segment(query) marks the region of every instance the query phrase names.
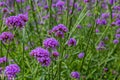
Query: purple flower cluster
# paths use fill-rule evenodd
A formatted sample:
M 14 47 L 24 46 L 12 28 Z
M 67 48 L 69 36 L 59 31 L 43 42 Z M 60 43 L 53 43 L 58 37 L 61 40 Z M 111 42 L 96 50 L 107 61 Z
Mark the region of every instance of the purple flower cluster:
M 119 26 L 120 26 L 120 20 L 118 20 L 120 19 L 116 20 L 116 25 Z
M 60 0 L 56 3 L 56 7 L 61 8 L 62 10 L 63 6 L 64 8 L 65 2 Z
M 59 47 L 59 42 L 54 38 L 48 38 L 44 40 L 43 43 L 44 47 L 46 48 L 50 48 L 55 49 L 58 45 Z
M 0 1 L 0 7 L 3 7 L 5 4 L 6 3 L 2 1 L 1 3 Z
M 21 3 L 21 2 L 25 2 L 25 0 L 16 0 L 16 2 Z
M 75 71 L 73 72 L 71 72 L 71 77 L 77 79 L 81 78 L 80 77 L 80 76 L 79 72 Z
M 105 45 L 104 41 L 100 41 L 100 42 L 97 47 L 97 50 L 101 50 L 105 49 Z
M 68 42 L 67 41 L 68 46 L 76 46 L 76 40 L 74 38 L 70 38 Z
M 97 19 L 96 22 L 96 24 L 101 25 L 106 25 L 107 23 L 106 19 Z
M 44 49 L 40 47 L 37 47 L 37 48 L 31 51 L 30 54 L 30 55 L 35 57 L 38 61 L 38 63 L 39 61 L 41 65 L 44 66 L 49 66 L 51 61 L 49 51 Z
M 13 80 L 13 78 L 15 78 L 18 72 L 19 74 L 20 70 L 20 69 L 18 65 L 16 64 L 11 64 L 5 68 L 5 75 L 7 76 L 8 80 Z
M 55 36 L 64 38 L 64 33 L 68 32 L 68 28 L 64 25 L 62 24 L 60 24 L 58 25 L 54 27 L 53 26 L 52 32 L 55 33 Z
M 59 56 L 59 53 L 57 51 L 53 51 L 55 52 L 52 52 L 53 57 L 55 57 L 55 58 Z
M 0 34 L 0 40 L 4 42 L 5 43 L 9 42 L 9 41 L 13 40 L 14 36 L 11 32 L 2 32 L 4 33 Z
M 7 20 L 5 22 L 8 27 L 11 28 L 15 27 L 22 28 L 26 25 L 25 24 L 28 20 L 28 15 L 26 14 L 20 14 L 15 16 L 11 16 L 5 19 Z
M 0 64 L 4 63 L 8 61 L 6 57 L 1 57 L 0 60 Z
M 78 54 L 78 58 L 82 59 L 85 55 L 83 51 L 82 53 L 80 53 Z

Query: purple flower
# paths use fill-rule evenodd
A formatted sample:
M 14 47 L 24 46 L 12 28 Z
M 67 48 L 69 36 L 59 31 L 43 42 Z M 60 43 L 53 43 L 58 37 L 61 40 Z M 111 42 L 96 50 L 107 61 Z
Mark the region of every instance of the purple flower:
M 8 8 L 3 8 L 2 11 L 4 13 L 8 12 Z
M 98 33 L 100 32 L 99 29 L 96 29 L 95 32 Z
M 120 20 L 117 20 L 116 23 L 117 26 L 120 26 Z
M 54 38 L 48 38 L 44 40 L 43 43 L 45 48 L 53 48 L 53 49 L 57 47 L 59 44 L 59 42 Z
M 68 28 L 64 25 L 62 24 L 60 24 L 58 25 L 52 28 L 54 29 L 50 30 L 54 33 L 55 33 L 55 36 L 59 37 L 64 38 L 64 33 L 68 32 Z
M 28 20 L 28 15 L 26 14 L 20 14 L 16 16 L 11 16 L 5 19 L 7 20 L 5 22 L 8 27 L 11 28 L 15 27 L 22 28 L 26 25 L 25 24 Z
M 67 44 L 69 45 L 67 46 L 76 46 L 76 40 L 74 38 L 70 38 Z
M 0 64 L 4 63 L 8 61 L 6 57 L 1 57 L 0 60 Z
M 115 36 L 118 40 L 120 38 L 120 34 L 116 34 Z
M 101 22 L 102 25 L 106 25 L 107 23 L 108 22 L 104 19 L 102 19 Z
M 61 31 L 65 33 L 66 32 L 68 32 L 68 28 L 64 25 L 62 24 L 60 24 L 58 25 L 54 27 L 53 27 L 52 31 L 54 32 Z
M 13 40 L 14 36 L 11 32 L 2 32 L 4 33 L 0 34 L 0 40 L 4 42 L 5 43 L 9 42 L 9 41 Z
M 112 6 L 114 4 L 116 0 L 109 0 L 109 2 Z
M 55 36 L 62 38 L 64 38 L 64 33 L 61 31 L 57 31 L 55 34 Z
M 117 39 L 113 40 L 114 45 L 115 44 L 118 44 L 120 42 L 118 41 L 120 40 Z
M 119 27 L 116 31 L 116 33 L 120 33 L 120 29 Z
M 84 0 L 85 4 L 86 3 L 90 2 L 90 0 Z
M 16 74 L 20 72 L 20 69 L 18 65 L 16 64 L 11 64 L 5 68 L 5 75 L 7 76 L 8 80 L 14 80 L 12 79 L 16 77 L 14 76 L 18 75 Z
M 104 68 L 104 72 L 107 72 L 108 70 L 108 68 Z
M 104 13 L 100 16 L 104 19 L 110 18 L 109 17 L 109 13 Z
M 28 13 L 24 14 L 18 14 L 17 16 L 21 18 L 24 22 L 27 22 L 28 20 Z
M 59 55 L 60 54 L 56 51 L 52 52 L 52 54 L 54 57 L 58 57 Z
M 51 62 L 51 61 L 50 57 L 40 57 L 42 58 L 38 57 L 37 59 L 39 63 L 43 66 L 49 66 Z
M 0 1 L 0 7 L 3 7 L 5 4 L 6 3 L 2 1 L 1 3 Z
M 61 8 L 63 8 L 65 4 L 65 2 L 60 0 L 56 3 L 56 7 Z
M 83 52 L 78 54 L 78 58 L 80 58 L 80 59 L 84 57 L 85 54 Z
M 25 0 L 16 0 L 16 2 L 21 3 L 21 2 L 25 2 Z
M 45 5 L 44 8 L 45 9 L 47 10 L 49 8 L 48 5 Z
M 71 77 L 77 79 L 81 78 L 80 77 L 80 76 L 79 72 L 75 71 L 73 72 L 71 72 Z
M 42 66 L 49 66 L 51 61 L 49 52 L 47 52 L 49 51 L 40 47 L 38 47 L 30 52 L 30 55 L 35 57 Z
M 101 25 L 106 25 L 107 23 L 108 22 L 104 19 L 97 19 L 96 22 L 96 24 Z
M 80 29 L 83 27 L 81 25 L 77 25 L 77 28 Z
M 36 57 L 34 58 L 41 57 L 46 57 L 44 56 L 49 57 L 50 56 L 48 50 L 41 48 L 42 47 L 37 47 L 37 48 L 31 51 L 30 54 L 30 55 Z
M 100 41 L 100 42 L 97 47 L 97 50 L 100 50 L 105 49 L 105 45 L 104 41 Z

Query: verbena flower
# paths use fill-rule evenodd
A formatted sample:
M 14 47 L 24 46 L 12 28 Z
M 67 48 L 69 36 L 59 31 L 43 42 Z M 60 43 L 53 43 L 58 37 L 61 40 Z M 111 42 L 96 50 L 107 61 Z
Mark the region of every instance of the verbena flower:
M 11 64 L 5 68 L 5 75 L 7 76 L 8 80 L 13 80 L 13 78 L 15 78 L 18 72 L 19 74 L 20 71 L 20 67 L 16 64 Z
M 4 33 L 0 34 L 0 40 L 5 43 L 9 42 L 13 40 L 14 36 L 11 32 L 2 32 Z
M 52 54 L 55 58 L 59 56 L 59 53 L 57 51 L 53 51 L 55 52 L 52 52 Z
M 40 47 L 37 47 L 37 48 L 31 51 L 30 54 L 30 55 L 35 57 L 42 66 L 49 66 L 51 61 L 49 51 Z
M 59 47 L 59 42 L 54 38 L 48 38 L 44 40 L 43 43 L 44 47 L 47 48 L 52 48 L 53 49 L 57 47 L 58 45 Z
M 7 18 L 6 19 L 5 24 L 10 28 L 16 27 L 21 28 L 22 28 L 26 25 L 25 24 L 28 20 L 28 15 L 26 14 L 19 14 L 15 16 L 11 16 Z
M 116 34 L 115 36 L 118 40 L 120 38 L 120 34 Z
M 96 24 L 101 25 L 106 25 L 107 23 L 108 22 L 104 19 L 97 19 L 96 22 Z
M 62 24 L 58 24 L 58 25 L 53 27 L 51 31 L 56 34 L 54 35 L 61 38 L 64 38 L 64 33 L 68 32 L 68 28 L 64 25 Z
M 105 45 L 104 41 L 100 41 L 100 42 L 97 47 L 97 50 L 101 50 L 105 49 Z
M 70 46 L 76 46 L 76 40 L 74 38 L 70 38 L 67 43 L 69 47 Z
M 40 57 L 42 58 L 38 57 L 37 59 L 39 63 L 43 66 L 49 66 L 51 62 L 51 61 L 50 57 Z
M 117 39 L 113 40 L 114 45 L 115 44 L 118 44 L 120 42 L 118 41 L 120 40 Z
M 1 1 L 0 3 L 0 7 L 1 7 L 5 6 L 5 2 Z
M 85 53 L 84 55 L 84 52 L 78 54 L 78 58 L 80 58 L 80 59 L 84 57 Z
M 52 31 L 54 32 L 61 31 L 65 33 L 68 32 L 68 28 L 64 25 L 62 24 L 60 24 L 58 25 L 54 27 L 53 27 Z
M 65 4 L 65 2 L 61 0 L 60 0 L 56 3 L 56 7 L 61 8 L 63 8 Z
M 120 20 L 117 20 L 116 23 L 117 26 L 120 26 Z
M 0 64 L 4 63 L 8 61 L 6 57 L 1 57 L 0 60 Z
M 16 0 L 16 2 L 21 3 L 21 2 L 25 2 L 25 0 Z
M 75 71 L 73 72 L 71 72 L 71 77 L 77 79 L 81 78 L 80 77 L 80 76 L 79 72 Z

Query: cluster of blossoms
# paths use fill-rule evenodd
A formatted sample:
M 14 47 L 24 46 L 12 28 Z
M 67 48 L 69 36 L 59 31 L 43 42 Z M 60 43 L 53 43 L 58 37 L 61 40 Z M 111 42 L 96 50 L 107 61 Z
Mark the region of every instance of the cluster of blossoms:
M 42 66 L 49 66 L 51 61 L 49 51 L 40 47 L 37 47 L 37 48 L 31 51 L 30 54 L 31 56 L 35 57 Z
M 100 42 L 97 47 L 97 50 L 101 50 L 105 49 L 105 45 L 104 41 L 100 41 Z
M 48 38 L 44 40 L 43 43 L 44 47 L 48 49 L 49 48 L 55 49 L 58 45 L 59 47 L 59 45 L 58 41 L 54 38 Z
M 118 44 L 119 43 L 120 35 L 120 29 L 119 27 L 116 31 L 115 38 L 113 41 L 114 44 Z
M 62 24 L 60 24 L 58 25 L 52 28 L 54 29 L 50 30 L 54 33 L 55 33 L 55 36 L 59 37 L 64 38 L 64 33 L 68 32 L 68 28 L 64 25 Z
M 7 76 L 8 80 L 12 80 L 16 77 L 17 73 L 21 72 L 20 71 L 20 69 L 18 65 L 16 64 L 11 64 L 5 68 L 5 75 Z
M 85 55 L 84 52 L 82 52 L 78 54 L 78 58 L 82 59 Z
M 81 78 L 80 77 L 80 76 L 79 72 L 75 71 L 73 72 L 71 72 L 71 77 L 77 79 Z
M 96 24 L 101 25 L 106 25 L 107 23 L 106 19 L 97 19 L 96 22 Z
M 6 57 L 1 57 L 0 60 L 0 64 L 4 63 L 8 61 Z
M 64 1 L 60 0 L 56 3 L 56 7 L 57 7 L 61 9 L 64 7 L 65 3 Z
M 9 42 L 9 41 L 13 40 L 14 36 L 11 32 L 2 32 L 4 33 L 0 34 L 0 40 L 5 43 Z
M 76 40 L 74 38 L 70 38 L 67 43 L 69 47 L 70 46 L 76 46 Z
M 21 2 L 25 2 L 25 0 L 16 0 L 16 2 L 21 3 Z
M 10 28 L 16 27 L 21 28 L 23 28 L 25 24 L 28 20 L 28 14 L 19 14 L 15 16 L 11 16 L 5 19 L 7 20 L 5 21 L 6 25 Z

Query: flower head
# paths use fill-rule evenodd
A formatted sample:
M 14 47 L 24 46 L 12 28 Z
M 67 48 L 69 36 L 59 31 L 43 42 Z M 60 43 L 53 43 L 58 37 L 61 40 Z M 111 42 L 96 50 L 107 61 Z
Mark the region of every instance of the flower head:
M 64 8 L 63 7 L 65 4 L 65 2 L 60 0 L 56 3 L 56 7 L 60 8 Z
M 16 74 L 20 72 L 20 69 L 18 65 L 16 64 L 11 64 L 5 68 L 5 74 L 8 78 L 8 80 L 13 80 L 11 79 L 15 78 L 16 75 L 18 75 Z
M 75 71 L 76 72 L 71 72 L 71 77 L 77 79 L 81 78 L 80 77 L 80 76 L 79 72 Z
M 59 42 L 54 38 L 48 38 L 44 40 L 43 43 L 45 48 L 53 48 L 53 49 L 57 47 L 59 44 Z
M 70 38 L 67 44 L 69 45 L 67 46 L 76 46 L 76 40 L 74 38 Z
M 14 36 L 11 32 L 2 32 L 4 33 L 0 34 L 0 40 L 4 42 L 5 43 L 9 42 L 9 41 L 13 40 Z
M 5 22 L 8 27 L 11 28 L 15 27 L 22 28 L 26 25 L 25 24 L 28 20 L 28 15 L 26 14 L 20 14 L 15 16 L 11 16 L 5 19 L 7 20 Z
M 30 55 L 35 57 L 42 66 L 49 66 L 51 61 L 49 52 L 47 52 L 49 51 L 40 47 L 38 47 L 30 52 Z
M 80 59 L 84 57 L 85 54 L 83 52 L 78 54 L 78 58 L 80 58 Z
M 6 57 L 1 57 L 0 60 L 0 64 L 4 63 L 8 61 Z

